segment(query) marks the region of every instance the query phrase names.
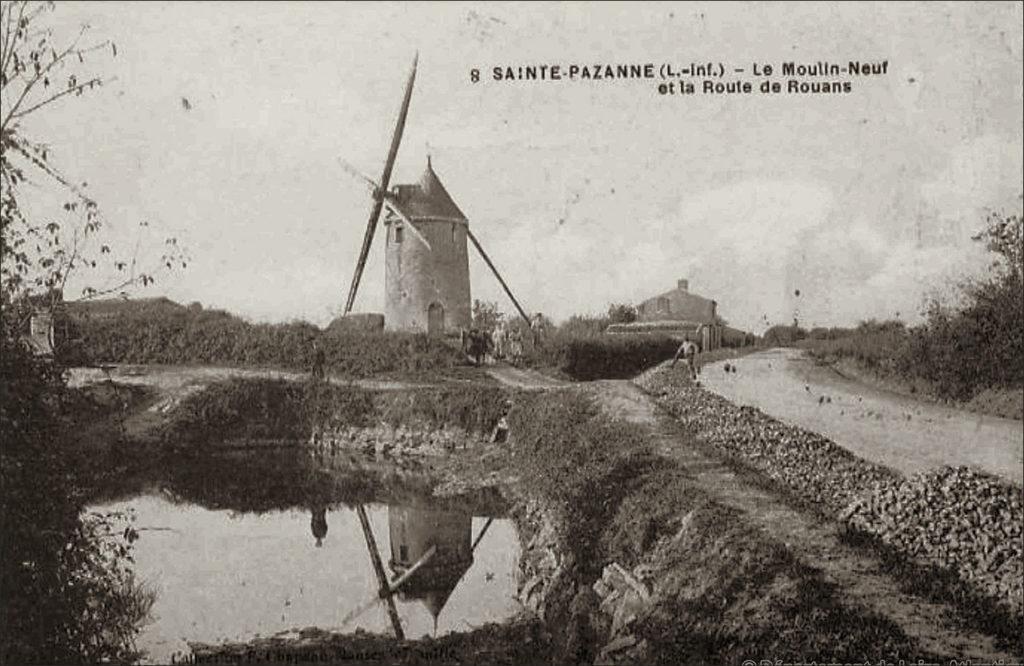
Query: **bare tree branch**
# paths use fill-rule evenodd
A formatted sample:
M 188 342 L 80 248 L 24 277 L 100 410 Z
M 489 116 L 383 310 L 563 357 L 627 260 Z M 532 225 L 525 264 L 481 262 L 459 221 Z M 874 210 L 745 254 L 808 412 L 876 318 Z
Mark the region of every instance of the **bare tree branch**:
M 0 123 L 0 132 L 5 129 L 12 118 L 17 112 L 25 98 L 35 85 L 40 81 L 46 79 L 48 74 L 57 63 L 62 63 L 70 54 L 77 52 L 77 44 L 85 33 L 88 27 L 83 26 L 72 44 L 54 58 L 49 64 L 44 67 L 30 79 L 26 83 L 17 100 L 8 112 L 7 116 Z
M 97 84 L 102 84 L 102 79 L 97 77 L 85 82 L 66 89 L 28 108 L 11 115 L 10 119 L 16 119 L 27 115 L 47 105 L 68 94 L 74 93 Z

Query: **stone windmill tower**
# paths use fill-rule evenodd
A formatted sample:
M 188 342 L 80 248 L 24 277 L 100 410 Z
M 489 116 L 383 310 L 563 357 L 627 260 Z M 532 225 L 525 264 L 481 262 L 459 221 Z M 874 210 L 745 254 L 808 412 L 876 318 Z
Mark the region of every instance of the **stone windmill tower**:
M 383 210 L 386 235 L 386 290 L 385 329 L 395 331 L 425 332 L 434 335 L 456 334 L 471 325 L 471 297 L 468 261 L 468 244 L 473 245 L 492 271 L 522 317 L 529 323 L 529 319 L 470 229 L 467 218 L 453 200 L 433 169 L 429 157 L 420 183 L 388 187 L 408 113 L 416 72 L 415 59 L 406 86 L 402 106 L 379 184 L 343 162 L 346 169 L 370 187 L 373 199 L 371 211 L 345 308 L 346 315 L 351 311 L 379 219 Z
M 385 325 L 388 330 L 414 330 L 437 334 L 469 328 L 471 321 L 471 300 L 468 254 L 468 220 L 452 199 L 434 171 L 428 157 L 427 166 L 418 184 L 396 186 L 391 192 L 395 206 L 389 206 L 384 221 L 386 232 L 386 294 Z

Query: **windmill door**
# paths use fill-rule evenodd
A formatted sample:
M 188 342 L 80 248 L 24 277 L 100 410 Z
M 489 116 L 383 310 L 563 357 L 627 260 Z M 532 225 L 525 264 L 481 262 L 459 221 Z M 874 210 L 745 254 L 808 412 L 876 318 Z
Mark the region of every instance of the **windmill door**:
M 427 331 L 429 335 L 443 335 L 445 330 L 445 318 L 443 306 L 439 303 L 435 302 L 430 305 L 428 309 L 428 314 Z

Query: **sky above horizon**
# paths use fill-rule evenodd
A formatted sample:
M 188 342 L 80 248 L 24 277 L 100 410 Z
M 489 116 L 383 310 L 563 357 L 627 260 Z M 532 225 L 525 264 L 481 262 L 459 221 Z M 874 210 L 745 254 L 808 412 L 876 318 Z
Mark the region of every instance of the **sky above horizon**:
M 342 311 L 370 205 L 368 193 L 339 164 L 341 158 L 374 177 L 379 176 L 413 54 L 419 52 L 418 78 L 392 184 L 417 180 L 430 153 L 435 169 L 524 307 L 561 320 L 575 313 L 602 313 L 611 302 L 639 302 L 689 278 L 691 290 L 719 301 L 719 312 L 735 326 L 759 332 L 768 324 L 841 325 L 896 316 L 913 321 L 925 298 L 984 268 L 988 260 L 971 238 L 989 210 L 1020 212 L 1024 177 L 1021 4 L 520 4 L 122 3 L 61 3 L 48 18 L 62 36 L 87 22 L 91 38 L 116 42 L 117 57 L 93 54 L 87 64 L 108 79 L 103 88 L 40 114 L 25 125 L 29 135 L 50 143 L 53 164 L 82 181 L 101 206 L 114 244 L 134 246 L 139 220 L 149 222 L 142 248 L 175 235 L 191 255 L 188 268 L 158 277 L 157 285 L 136 293 L 223 308 L 260 322 L 305 319 L 324 325 Z M 683 63 L 709 61 L 750 69 L 751 63 L 889 61 L 885 76 L 855 79 L 853 92 L 841 95 L 661 96 L 652 81 L 493 82 L 491 67 L 552 63 Z M 382 236 L 378 233 L 355 310 L 383 312 L 384 272 Z M 470 254 L 473 297 L 513 309 L 483 262 Z M 33 212 L 45 216 L 52 203 L 41 190 Z M 471 83 L 470 69 L 480 68 L 483 81 Z

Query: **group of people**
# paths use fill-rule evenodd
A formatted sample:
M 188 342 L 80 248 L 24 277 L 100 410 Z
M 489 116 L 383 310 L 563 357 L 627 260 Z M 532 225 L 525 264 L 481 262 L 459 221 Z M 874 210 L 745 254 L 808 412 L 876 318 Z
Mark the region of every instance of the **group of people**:
M 545 322 L 542 313 L 537 313 L 530 319 L 530 328 L 528 334 L 518 322 L 499 321 L 492 332 L 475 327 L 463 332 L 462 338 L 463 350 L 473 361 L 477 365 L 482 365 L 490 358 L 493 362 L 505 361 L 517 366 L 522 363 L 525 352 L 530 345 L 534 348 L 543 344 L 546 332 Z

